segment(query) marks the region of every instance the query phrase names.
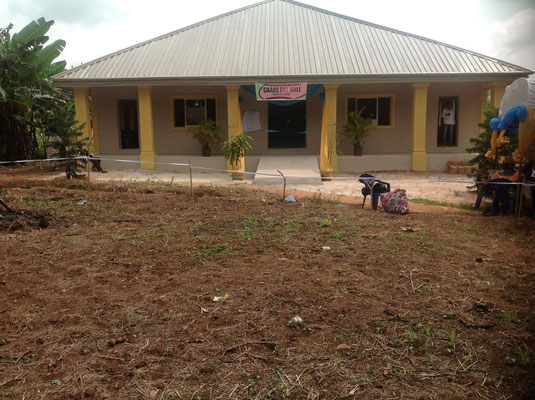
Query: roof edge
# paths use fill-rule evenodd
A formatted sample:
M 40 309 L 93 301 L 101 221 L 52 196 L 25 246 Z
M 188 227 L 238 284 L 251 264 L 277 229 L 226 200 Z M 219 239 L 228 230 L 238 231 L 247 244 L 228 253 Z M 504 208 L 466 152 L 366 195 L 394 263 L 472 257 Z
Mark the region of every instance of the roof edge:
M 512 81 L 518 78 L 527 77 L 535 71 L 525 72 L 490 73 L 470 74 L 465 73 L 433 74 L 412 74 L 350 75 L 324 75 L 302 76 L 252 76 L 222 77 L 201 77 L 175 78 L 149 78 L 141 79 L 137 78 L 117 79 L 71 79 L 53 80 L 56 86 L 65 88 L 84 87 L 112 87 L 146 85 L 157 86 L 166 86 L 173 85 L 177 86 L 194 85 L 206 86 L 210 85 L 247 84 L 254 84 L 255 82 L 276 83 L 303 81 L 310 83 L 364 84 L 369 83 L 412 83 L 427 82 L 431 83 L 464 82 L 475 82 Z

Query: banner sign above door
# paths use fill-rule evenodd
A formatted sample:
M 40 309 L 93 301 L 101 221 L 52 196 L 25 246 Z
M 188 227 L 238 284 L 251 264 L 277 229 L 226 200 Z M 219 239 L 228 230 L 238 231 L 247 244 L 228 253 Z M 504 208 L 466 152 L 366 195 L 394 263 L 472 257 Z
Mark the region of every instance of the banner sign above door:
M 301 83 L 274 84 L 268 83 L 256 83 L 256 96 L 258 101 L 285 101 L 306 100 L 307 90 L 307 85 L 306 81 Z

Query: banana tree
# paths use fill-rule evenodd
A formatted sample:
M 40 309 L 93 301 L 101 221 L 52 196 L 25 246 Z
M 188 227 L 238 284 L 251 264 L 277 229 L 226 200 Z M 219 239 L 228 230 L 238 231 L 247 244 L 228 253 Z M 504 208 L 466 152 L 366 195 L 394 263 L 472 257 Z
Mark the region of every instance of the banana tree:
M 6 29 L 0 29 L 0 159 L 5 160 L 25 159 L 33 157 L 37 148 L 36 131 L 42 128 L 43 116 L 62 94 L 52 86 L 51 76 L 64 70 L 65 61 L 53 62 L 61 53 L 65 46 L 65 41 L 59 39 L 47 45 L 49 39 L 46 34 L 55 21 L 47 21 L 42 17 L 28 24 L 17 33 L 11 35 L 12 23 Z

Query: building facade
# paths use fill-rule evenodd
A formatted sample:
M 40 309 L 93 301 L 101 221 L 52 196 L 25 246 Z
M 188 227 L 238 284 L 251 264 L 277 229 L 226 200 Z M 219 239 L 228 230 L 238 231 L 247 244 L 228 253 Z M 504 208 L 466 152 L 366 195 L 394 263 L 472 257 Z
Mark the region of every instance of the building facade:
M 268 155 L 317 155 L 322 174 L 371 170 L 444 170 L 447 160 L 465 160 L 469 139 L 479 134 L 478 124 L 489 100 L 498 107 L 507 85 L 517 78 L 532 73 L 527 69 L 439 42 L 365 22 L 289 0 L 268 0 L 196 24 L 100 58 L 54 76 L 55 85 L 74 89 L 78 122 L 85 123 L 85 134 L 92 137 L 92 151 L 105 157 L 145 161 L 141 168 L 157 168 L 152 162 L 164 161 L 182 162 L 190 160 L 197 165 L 225 168 L 226 164 L 216 145 L 211 157 L 200 157 L 202 147 L 186 131 L 206 119 L 211 119 L 224 129 L 226 138 L 238 133 L 240 124 L 253 139 L 253 148 L 243 163 L 248 171 L 255 171 L 260 157 Z M 340 133 L 349 112 L 363 110 L 363 115 L 373 120 L 375 128 L 363 144 L 363 156 L 354 156 L 351 143 L 344 141 Z M 256 100 L 255 83 L 297 83 L 307 83 L 308 91 L 306 100 L 290 102 Z

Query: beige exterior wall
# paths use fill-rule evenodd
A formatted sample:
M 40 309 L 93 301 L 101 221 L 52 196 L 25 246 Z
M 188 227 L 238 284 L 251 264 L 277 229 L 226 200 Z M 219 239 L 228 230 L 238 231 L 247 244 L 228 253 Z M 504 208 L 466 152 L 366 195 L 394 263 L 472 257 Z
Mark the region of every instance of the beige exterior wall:
M 381 128 L 374 130 L 366 139 L 363 146 L 363 154 L 385 154 L 410 153 L 412 146 L 411 132 L 412 126 L 412 89 L 410 84 L 362 84 L 358 85 L 341 85 L 338 92 L 338 113 L 339 151 L 346 155 L 353 155 L 353 146 L 349 141 L 345 141 L 343 135 L 340 134 L 343 128 L 343 124 L 347 117 L 347 98 L 353 95 L 394 95 L 393 103 L 394 111 L 393 115 L 394 123 L 393 128 Z
M 153 87 L 152 91 L 153 101 L 153 114 L 156 154 L 160 155 L 179 154 L 201 155 L 201 145 L 184 129 L 178 130 L 172 129 L 171 123 L 172 109 L 171 97 L 185 95 L 185 96 L 194 95 L 216 96 L 216 123 L 223 128 L 222 139 L 227 138 L 227 111 L 226 90 L 224 86 L 180 87 Z M 220 145 L 212 144 L 212 155 L 221 155 Z
M 218 86 L 209 86 L 205 87 L 153 87 L 152 92 L 153 115 L 155 143 L 155 150 L 158 155 L 184 154 L 201 155 L 201 145 L 183 130 L 174 130 L 171 126 L 171 97 L 183 95 L 203 95 L 216 96 L 217 122 L 224 130 L 222 137 L 226 138 L 226 91 L 224 87 Z M 101 143 L 101 154 L 130 155 L 139 154 L 139 150 L 133 149 L 120 149 L 117 102 L 121 99 L 127 99 L 138 100 L 137 87 L 116 87 L 114 88 L 99 88 L 91 89 L 97 93 L 99 110 L 98 121 L 100 127 Z M 222 154 L 219 150 L 220 146 L 216 145 L 212 149 L 213 155 Z
M 469 138 L 478 136 L 479 130 L 481 83 L 432 83 L 428 89 L 426 148 L 433 161 L 429 166 L 429 170 L 441 170 L 450 156 L 454 159 L 463 158 L 464 149 L 469 146 Z M 339 132 L 338 149 L 345 157 L 350 157 L 353 152 L 351 143 L 342 140 L 341 130 L 346 117 L 347 97 L 354 95 L 393 95 L 393 127 L 374 130 L 364 143 L 364 155 L 370 156 L 382 154 L 394 156 L 388 164 L 390 169 L 394 168 L 393 160 L 399 161 L 398 169 L 406 169 L 406 156 L 398 160 L 395 155 L 407 155 L 411 153 L 412 139 L 412 89 L 409 83 L 397 84 L 369 84 L 341 85 L 338 91 L 337 131 Z M 201 152 L 201 145 L 183 130 L 176 130 L 171 128 L 171 97 L 183 95 L 203 95 L 216 96 L 217 122 L 223 129 L 222 139 L 227 137 L 227 118 L 226 89 L 222 86 L 161 87 L 157 86 L 152 88 L 153 113 L 156 154 L 161 156 L 180 155 L 198 156 Z M 139 155 L 139 149 L 120 149 L 117 104 L 117 99 L 138 99 L 137 87 L 115 87 L 113 88 L 92 88 L 98 99 L 98 124 L 100 128 L 100 146 L 102 155 L 133 156 Z M 307 100 L 307 147 L 303 149 L 268 149 L 268 133 L 264 131 L 248 132 L 253 139 L 253 148 L 249 155 L 257 161 L 259 155 L 309 154 L 318 155 L 320 151 L 322 105 L 318 92 Z M 458 96 L 458 147 L 437 147 L 437 131 L 439 116 L 438 104 L 439 97 Z M 259 110 L 262 129 L 268 129 L 268 103 L 258 102 L 254 96 L 240 88 L 239 94 L 244 100 L 241 104 L 241 111 Z M 342 170 L 349 170 L 351 165 L 363 165 L 364 158 L 355 163 L 348 158 L 343 163 Z M 212 145 L 213 156 L 221 155 L 220 145 Z M 251 170 L 252 164 L 246 169 Z

